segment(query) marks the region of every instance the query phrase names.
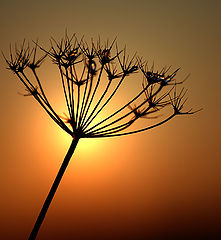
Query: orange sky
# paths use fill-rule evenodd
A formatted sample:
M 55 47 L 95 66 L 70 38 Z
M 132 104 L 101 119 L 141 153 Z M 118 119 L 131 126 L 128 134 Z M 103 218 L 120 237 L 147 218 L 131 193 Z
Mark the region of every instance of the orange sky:
M 192 234 L 197 239 L 196 235 L 217 234 L 221 219 L 220 138 L 220 75 L 220 9 L 220 1 L 144 1 L 68 1 L 21 1 L 5 1 L 1 3 L 0 26 L 1 33 L 0 48 L 6 53 L 9 48 L 9 43 L 20 42 L 25 38 L 30 41 L 38 38 L 40 43 L 47 44 L 51 36 L 58 38 L 62 36 L 66 27 L 69 32 L 96 38 L 99 34 L 104 39 L 118 37 L 120 44 L 127 44 L 128 49 L 142 56 L 151 63 L 154 61 L 156 66 L 171 65 L 175 68 L 182 67 L 179 77 L 192 73 L 185 85 L 188 89 L 189 102 L 194 108 L 203 107 L 203 111 L 193 116 L 173 119 L 167 124 L 148 132 L 119 138 L 92 140 L 82 140 L 77 148 L 39 233 L 39 239 L 105 239 L 146 239 L 151 236 L 156 239 L 161 236 L 183 236 L 186 240 Z M 71 141 L 53 122 L 33 99 L 16 94 L 25 90 L 13 74 L 6 70 L 4 60 L 0 57 L 0 99 L 1 109 L 0 180 L 1 186 L 0 209 L 0 239 L 13 240 L 25 239 L 30 232 L 39 211 Z M 48 86 L 53 94 L 53 70 L 44 69 L 45 77 L 49 82 Z

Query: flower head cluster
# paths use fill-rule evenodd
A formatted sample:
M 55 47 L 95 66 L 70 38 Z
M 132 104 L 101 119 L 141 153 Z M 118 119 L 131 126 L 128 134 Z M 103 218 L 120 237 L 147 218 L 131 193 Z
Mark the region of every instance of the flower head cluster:
M 186 100 L 184 97 L 186 93 L 183 89 L 177 95 L 177 84 L 182 84 L 183 81 L 177 82 L 175 78 L 179 69 L 175 70 L 170 73 L 170 68 L 164 68 L 160 71 L 155 71 L 153 66 L 150 70 L 148 64 L 144 62 L 135 54 L 131 57 L 127 54 L 126 47 L 120 50 L 115 38 L 109 45 L 108 41 L 102 44 L 100 39 L 95 43 L 93 40 L 89 43 L 82 38 L 79 42 L 75 35 L 70 37 L 66 34 L 64 38 L 57 42 L 53 37 L 50 41 L 50 48 L 48 51 L 37 43 L 32 49 L 24 41 L 20 47 L 15 46 L 13 53 L 11 46 L 9 56 L 5 60 L 9 69 L 16 74 L 19 79 L 25 86 L 28 92 L 25 96 L 33 96 L 56 123 L 71 136 L 79 138 L 88 137 L 107 137 L 124 135 L 144 131 L 164 123 L 176 115 L 191 114 L 195 112 L 191 110 L 187 111 L 182 111 Z M 38 69 L 46 58 L 50 58 L 54 64 L 58 67 L 60 79 L 62 85 L 64 97 L 68 114 L 63 117 L 56 113 L 49 100 L 46 95 L 38 74 Z M 132 96 L 130 100 L 120 105 L 117 110 L 111 111 L 106 110 L 117 95 L 124 84 L 125 80 L 129 76 L 136 78 L 142 77 L 144 79 L 139 92 Z M 154 114 L 167 107 L 173 110 L 171 114 L 164 119 L 153 125 L 147 127 L 148 120 L 145 120 L 145 127 L 137 129 L 130 130 L 131 126 L 141 119 L 158 119 L 159 115 Z M 43 54 L 37 58 L 39 49 Z M 28 71 L 32 73 L 33 78 L 30 78 Z M 99 117 L 105 112 L 102 119 Z

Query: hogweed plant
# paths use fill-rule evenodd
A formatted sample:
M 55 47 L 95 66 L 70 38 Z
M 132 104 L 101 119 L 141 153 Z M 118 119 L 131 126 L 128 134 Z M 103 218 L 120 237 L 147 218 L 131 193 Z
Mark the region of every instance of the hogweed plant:
M 58 125 L 68 134 L 73 138 L 72 142 L 45 201 L 29 237 L 30 240 L 35 239 L 64 173 L 78 143 L 81 138 L 104 138 L 128 135 L 149 130 L 165 123 L 176 116 L 181 115 L 189 115 L 196 112 L 191 109 L 187 111 L 182 111 L 186 102 L 186 91 L 183 87 L 179 92 L 176 87 L 184 82 L 182 81 L 177 81 L 176 76 L 179 69 L 171 72 L 169 67 L 156 71 L 153 66 L 149 67 L 147 63 L 134 54 L 131 58 L 127 53 L 126 48 L 119 49 L 116 39 L 109 43 L 108 41 L 102 43 L 99 38 L 95 43 L 92 39 L 89 43 L 83 39 L 78 40 L 74 34 L 71 38 L 67 34 L 58 42 L 52 38 L 50 40 L 50 48 L 47 50 L 35 42 L 33 49 L 24 41 L 21 46 L 10 47 L 9 57 L 4 57 L 8 67 L 24 85 L 27 92 L 24 96 L 33 96 L 52 119 Z M 64 96 L 67 114 L 61 115 L 55 111 L 48 98 L 42 85 L 38 72 L 39 68 L 47 57 L 57 66 Z M 121 98 L 118 102 L 122 102 L 122 95 L 119 96 L 119 89 L 123 87 L 127 82 L 129 76 L 140 79 L 140 91 L 136 93 L 125 103 L 121 104 L 116 110 L 111 110 L 107 111 L 111 104 L 116 105 L 113 99 L 117 96 Z M 173 110 L 162 119 L 162 114 L 158 114 L 162 110 L 168 108 Z M 140 127 L 136 122 L 143 121 L 145 127 Z M 42 56 L 38 57 L 40 51 Z M 153 121 L 157 121 L 150 125 Z

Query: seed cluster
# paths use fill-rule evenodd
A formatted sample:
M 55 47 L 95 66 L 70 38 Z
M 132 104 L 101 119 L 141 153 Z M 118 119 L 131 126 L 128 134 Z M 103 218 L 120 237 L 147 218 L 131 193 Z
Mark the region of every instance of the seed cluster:
M 177 115 L 186 115 L 198 112 L 191 109 L 187 111 L 182 111 L 186 102 L 186 91 L 183 87 L 178 93 L 177 86 L 183 83 L 184 81 L 177 82 L 176 76 L 179 69 L 171 72 L 170 68 L 164 68 L 159 71 L 155 71 L 154 67 L 149 68 L 148 64 L 135 54 L 131 57 L 127 54 L 126 47 L 120 50 L 115 38 L 110 44 L 108 40 L 102 44 L 100 38 L 95 43 L 93 40 L 89 43 L 83 39 L 78 40 L 74 34 L 71 38 L 66 34 L 59 42 L 52 38 L 50 40 L 50 49 L 46 50 L 36 42 L 34 47 L 32 48 L 24 41 L 20 47 L 15 46 L 13 50 L 10 45 L 10 52 L 8 58 L 4 57 L 9 69 L 14 73 L 24 85 L 28 93 L 23 96 L 33 96 L 40 104 L 53 120 L 65 131 L 73 137 L 81 138 L 108 137 L 126 135 L 147 130 L 160 125 L 168 121 Z M 64 116 L 60 116 L 53 108 L 46 95 L 38 74 L 38 69 L 46 58 L 50 58 L 53 63 L 57 65 L 61 81 L 68 114 Z M 118 92 L 127 77 L 138 73 L 142 74 L 141 88 L 139 93 L 135 94 L 128 102 L 97 122 L 100 113 L 110 105 L 113 98 Z M 162 115 L 154 115 L 166 107 L 170 107 L 173 111 L 170 115 L 154 124 L 143 128 L 130 130 L 130 126 L 142 118 L 149 119 L 158 119 Z M 103 78 L 106 78 L 106 86 L 101 94 L 97 97 L 99 87 Z M 42 56 L 37 59 L 37 51 L 41 52 Z M 34 79 L 30 79 L 28 71 L 32 73 Z

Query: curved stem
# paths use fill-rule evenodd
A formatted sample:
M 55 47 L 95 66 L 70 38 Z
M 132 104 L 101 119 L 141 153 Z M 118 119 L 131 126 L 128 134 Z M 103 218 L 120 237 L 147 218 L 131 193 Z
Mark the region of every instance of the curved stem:
M 158 123 L 145 128 L 140 129 L 128 132 L 122 133 L 116 133 L 119 132 L 118 130 L 112 131 L 107 134 L 97 134 L 99 133 L 90 136 L 90 138 L 107 137 L 123 136 L 133 134 L 141 132 L 146 131 L 161 125 L 167 122 L 171 119 L 177 115 L 178 114 L 173 113 L 173 114 L 169 116 L 169 117 Z M 115 133 L 117 134 L 114 134 Z
M 37 239 L 36 238 L 36 237 L 49 207 L 55 194 L 63 175 L 65 171 L 72 156 L 77 145 L 79 139 L 78 138 L 74 138 L 68 151 L 61 166 L 55 179 L 50 190 L 46 199 L 41 210 L 37 219 L 30 235 L 28 239 L 31 240 Z

